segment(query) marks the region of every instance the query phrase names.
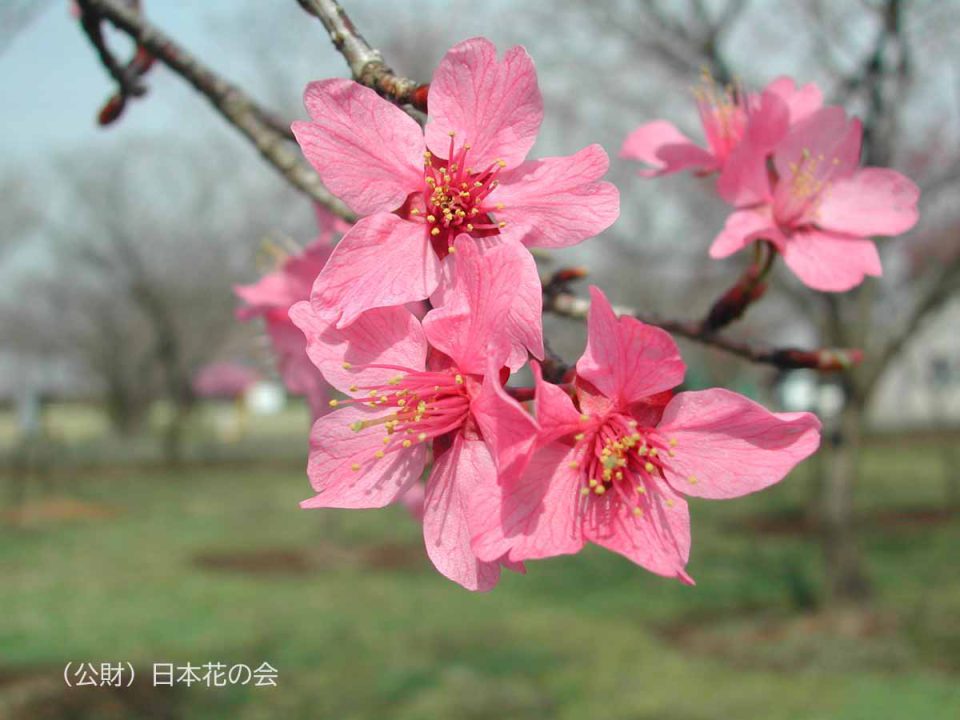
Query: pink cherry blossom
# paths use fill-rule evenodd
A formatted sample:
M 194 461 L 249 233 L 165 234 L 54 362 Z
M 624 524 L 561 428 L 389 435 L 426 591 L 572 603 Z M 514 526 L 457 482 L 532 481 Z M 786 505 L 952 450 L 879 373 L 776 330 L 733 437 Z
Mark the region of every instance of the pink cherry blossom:
M 442 262 L 459 234 L 531 247 L 566 247 L 602 232 L 619 216 L 619 194 L 612 184 L 599 181 L 609 165 L 603 148 L 594 144 L 571 156 L 524 161 L 538 134 L 544 110 L 533 64 L 523 47 L 513 47 L 499 61 L 493 43 L 476 37 L 454 46 L 442 59 L 429 88 L 429 118 L 424 132 L 409 115 L 371 90 L 351 81 L 334 79 L 309 84 L 304 101 L 312 120 L 293 123 L 293 130 L 304 153 L 328 187 L 362 217 L 340 243 L 316 283 L 314 308 L 344 328 L 370 308 L 395 306 L 431 297 L 443 280 Z
M 862 132 L 860 121 L 849 118 L 841 108 L 828 106 L 792 127 L 769 159 L 762 148 L 746 149 L 737 172 L 736 208 L 711 246 L 711 257 L 724 258 L 761 239 L 771 241 L 783 256 L 786 264 L 807 286 L 820 291 L 846 291 L 861 283 L 866 276 L 881 276 L 882 270 L 879 255 L 870 235 L 901 235 L 917 223 L 919 190 L 913 182 L 894 170 L 859 166 Z
M 690 551 L 689 513 L 685 497 L 730 498 L 752 493 L 780 481 L 798 462 L 813 453 L 819 444 L 820 422 L 810 413 L 772 413 L 747 398 L 722 389 L 672 394 L 668 392 L 682 381 L 685 367 L 669 334 L 628 317 L 618 319 L 601 291 L 592 287 L 587 349 L 577 364 L 575 384 L 567 390 L 544 382 L 535 364 L 537 421 L 497 386 L 486 388 L 486 404 L 497 407 L 500 431 L 487 434 L 501 473 L 498 487 L 482 486 L 476 500 L 476 517 L 484 522 L 474 537 L 474 549 L 479 558 L 502 557 L 517 561 L 578 552 L 588 540 L 621 554 L 656 574 L 692 582 L 685 569 Z
M 705 139 L 705 147 L 698 146 L 668 121 L 658 120 L 640 126 L 628 136 L 622 147 L 620 156 L 644 163 L 650 167 L 639 171 L 640 176 L 651 177 L 673 173 L 688 169 L 703 175 L 723 171 L 746 137 L 751 136 L 757 144 L 770 149 L 784 136 L 790 126 L 804 119 L 822 106 L 822 94 L 814 83 L 798 88 L 790 77 L 780 77 L 771 82 L 761 93 L 748 93 L 737 87 L 718 88 L 710 75 L 706 74 L 695 92 L 697 107 Z
M 471 590 L 489 590 L 499 581 L 500 559 L 479 560 L 470 548 L 475 526 L 471 499 L 482 487 L 497 485 L 496 466 L 485 441 L 483 428 L 495 423 L 489 408 L 479 401 L 485 386 L 501 384 L 500 370 L 521 348 L 525 361 L 528 338 L 511 334 L 511 317 L 531 314 L 517 307 L 528 301 L 516 280 L 516 265 L 527 261 L 530 255 L 516 245 L 505 243 L 484 246 L 463 234 L 455 242 L 456 261 L 444 307 L 429 311 L 421 323 L 409 310 L 399 307 L 375 308 L 364 313 L 348 327 L 341 329 L 318 309 L 319 297 L 294 305 L 290 316 L 306 337 L 308 354 L 327 380 L 350 399 L 330 401 L 338 410 L 317 420 L 312 430 L 308 474 L 318 495 L 302 503 L 302 507 L 379 508 L 416 491 L 431 449 L 435 460 L 423 493 L 423 526 L 427 553 L 440 572 Z M 523 566 L 507 561 L 507 566 L 521 571 Z M 539 293 L 535 307 L 528 309 L 539 314 Z
M 299 253 L 287 256 L 279 269 L 265 275 L 255 284 L 235 287 L 235 294 L 247 304 L 237 310 L 237 317 L 245 321 L 261 316 L 276 356 L 280 376 L 289 391 L 307 398 L 314 419 L 328 410 L 329 388 L 319 372 L 306 355 L 306 345 L 303 335 L 293 324 L 289 317 L 289 309 L 297 302 L 309 298 L 313 283 L 329 257 L 334 236 L 346 232 L 350 226 L 320 206 L 316 206 L 316 216 L 319 233 L 317 238 Z

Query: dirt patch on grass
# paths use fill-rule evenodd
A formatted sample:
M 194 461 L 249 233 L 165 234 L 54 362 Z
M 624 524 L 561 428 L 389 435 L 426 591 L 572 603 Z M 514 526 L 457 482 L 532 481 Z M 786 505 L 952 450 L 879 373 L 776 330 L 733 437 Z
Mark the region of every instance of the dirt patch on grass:
M 155 688 L 149 681 L 149 669 L 138 669 L 136 679 L 131 687 L 69 687 L 64 684 L 62 667 L 25 668 L 0 667 L 0 716 L 6 720 L 58 720 L 65 717 L 74 720 L 173 720 L 181 716 L 179 711 L 180 689 L 165 687 Z
M 0 511 L 0 521 L 10 525 L 23 526 L 32 526 L 65 522 L 109 519 L 117 516 L 123 512 L 119 507 L 62 497 L 60 498 L 50 498 L 29 502 L 17 507 Z
M 854 665 L 879 671 L 896 671 L 916 663 L 916 656 L 906 636 L 901 633 L 897 618 L 894 614 L 869 611 L 852 610 L 794 615 L 777 615 L 756 613 L 751 616 L 737 615 L 724 620 L 693 618 L 671 622 L 657 628 L 657 633 L 668 645 L 688 654 L 711 657 L 731 665 L 744 668 L 789 671 L 812 669 L 842 669 Z
M 206 570 L 221 571 L 262 576 L 299 576 L 308 575 L 339 567 L 358 566 L 386 570 L 412 570 L 424 567 L 424 553 L 422 549 L 411 545 L 383 544 L 348 548 L 330 543 L 308 548 L 264 548 L 251 550 L 207 551 L 193 555 L 193 564 Z
M 919 530 L 930 529 L 960 520 L 960 508 L 945 507 L 946 508 L 903 508 L 877 511 L 859 516 L 856 521 L 859 528 L 867 530 Z M 816 522 L 800 511 L 756 515 L 740 518 L 731 523 L 731 528 L 754 534 L 780 536 L 802 536 L 815 534 L 817 530 Z

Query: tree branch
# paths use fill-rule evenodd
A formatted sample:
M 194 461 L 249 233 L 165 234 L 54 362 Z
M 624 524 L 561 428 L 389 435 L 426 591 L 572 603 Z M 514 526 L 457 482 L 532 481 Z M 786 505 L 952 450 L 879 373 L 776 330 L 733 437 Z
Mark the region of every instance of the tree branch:
M 293 186 L 336 215 L 350 222 L 355 221 L 355 216 L 345 205 L 326 190 L 315 172 L 287 142 L 288 135 L 278 131 L 279 121 L 236 86 L 225 80 L 139 15 L 117 0 L 83 0 L 84 5 L 125 33 L 157 59 L 188 82 L 209 100 L 222 117 L 253 143 L 263 158 Z
M 813 369 L 826 372 L 846 369 L 860 363 L 863 354 L 857 350 L 823 348 L 809 351 L 795 348 L 774 348 L 755 346 L 748 343 L 720 337 L 699 322 L 669 320 L 653 316 L 644 315 L 631 308 L 615 307 L 617 314 L 633 317 L 647 324 L 654 325 L 674 334 L 720 350 L 755 363 L 771 365 L 780 369 Z M 560 316 L 583 319 L 588 315 L 590 302 L 565 291 L 549 292 L 544 293 L 544 312 L 551 312 Z
M 302 8 L 321 22 L 327 31 L 334 46 L 345 58 L 354 80 L 372 89 L 385 98 L 399 105 L 411 105 L 426 113 L 427 86 L 396 74 L 385 62 L 380 52 L 371 46 L 358 31 L 349 17 L 336 0 L 297 0 Z

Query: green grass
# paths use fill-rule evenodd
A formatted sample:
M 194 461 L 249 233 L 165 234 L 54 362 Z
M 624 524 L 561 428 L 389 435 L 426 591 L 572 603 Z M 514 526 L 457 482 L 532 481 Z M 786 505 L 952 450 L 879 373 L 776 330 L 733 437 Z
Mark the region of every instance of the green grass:
M 213 718 L 421 718 L 798 719 L 960 718 L 960 575 L 955 571 L 960 522 L 894 527 L 867 524 L 862 535 L 878 599 L 868 613 L 816 613 L 800 610 L 820 594 L 817 546 L 806 536 L 743 532 L 743 520 L 759 513 L 778 515 L 799 507 L 808 489 L 803 472 L 764 494 L 729 503 L 693 502 L 695 589 L 651 576 L 620 558 L 598 550 L 529 565 L 527 577 L 509 574 L 491 594 L 470 594 L 433 572 L 420 548 L 419 530 L 403 511 L 300 511 L 295 503 L 310 493 L 300 463 L 290 460 L 269 465 L 193 467 L 175 474 L 140 465 L 69 471 L 52 485 L 32 488 L 28 503 L 66 497 L 115 511 L 111 516 L 0 525 L 0 716 L 18 717 L 30 680 L 49 679 L 34 706 L 48 711 L 19 717 L 68 717 L 63 698 L 94 697 L 56 684 L 66 661 L 131 661 L 146 686 L 151 662 L 269 662 L 279 670 L 279 688 L 159 690 L 150 702 L 172 702 L 171 716 Z M 937 508 L 944 490 L 936 449 L 890 447 L 870 450 L 859 495 L 865 514 L 894 507 Z M 266 550 L 302 555 L 305 565 L 257 573 L 197 563 L 200 555 L 246 558 Z M 395 550 L 396 567 L 371 566 L 370 552 L 387 547 Z M 153 717 L 127 709 L 112 715 L 100 706 L 69 717 Z

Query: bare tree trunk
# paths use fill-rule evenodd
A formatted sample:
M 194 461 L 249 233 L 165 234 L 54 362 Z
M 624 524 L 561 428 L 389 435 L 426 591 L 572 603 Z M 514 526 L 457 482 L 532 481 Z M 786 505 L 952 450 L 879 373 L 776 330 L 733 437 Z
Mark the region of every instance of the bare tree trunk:
M 871 595 L 871 589 L 862 566 L 862 557 L 858 545 L 853 500 L 862 443 L 863 405 L 861 399 L 849 396 L 835 427 L 828 437 L 821 481 L 820 534 L 829 601 L 835 605 L 865 600 Z

